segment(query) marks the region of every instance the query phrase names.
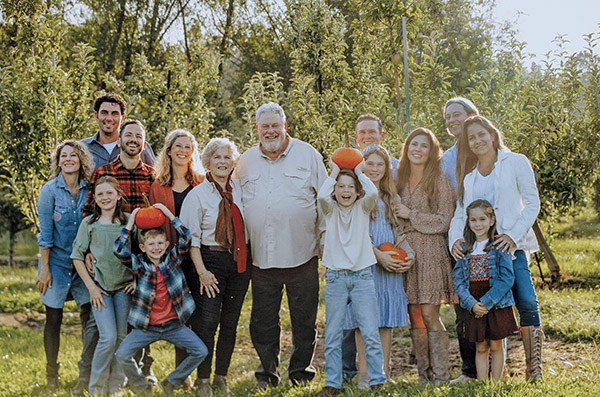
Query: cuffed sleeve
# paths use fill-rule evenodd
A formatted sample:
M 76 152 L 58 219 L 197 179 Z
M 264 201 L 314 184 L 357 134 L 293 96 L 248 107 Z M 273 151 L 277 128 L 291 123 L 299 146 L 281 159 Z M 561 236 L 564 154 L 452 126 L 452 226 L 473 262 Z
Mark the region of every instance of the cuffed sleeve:
M 55 204 L 55 197 L 53 191 L 48 183 L 42 187 L 38 200 L 37 207 L 40 231 L 37 237 L 38 244 L 41 249 L 51 249 L 54 245 L 54 240 L 53 236 L 54 224 L 53 219 Z

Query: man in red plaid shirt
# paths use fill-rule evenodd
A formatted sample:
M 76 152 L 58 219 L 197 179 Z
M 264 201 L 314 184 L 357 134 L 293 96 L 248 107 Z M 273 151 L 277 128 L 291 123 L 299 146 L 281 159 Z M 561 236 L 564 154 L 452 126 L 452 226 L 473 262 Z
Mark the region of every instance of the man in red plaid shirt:
M 90 181 L 91 186 L 99 178 L 107 175 L 116 178 L 124 192 L 126 201 L 123 204 L 123 211 L 130 213 L 136 208 L 144 206 L 143 194 L 148 194 L 153 180 L 153 168 L 141 161 L 140 154 L 144 148 L 145 138 L 145 132 L 142 123 L 136 120 L 128 120 L 121 127 L 118 143 L 121 149 L 120 155 L 113 161 L 97 169 L 93 174 Z M 83 211 L 83 217 L 87 216 L 92 213 L 93 205 L 93 196 L 91 191 Z

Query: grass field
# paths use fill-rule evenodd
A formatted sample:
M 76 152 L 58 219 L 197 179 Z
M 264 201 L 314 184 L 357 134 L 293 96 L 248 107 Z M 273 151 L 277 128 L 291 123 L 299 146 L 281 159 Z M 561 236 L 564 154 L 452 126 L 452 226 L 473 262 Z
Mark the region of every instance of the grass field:
M 536 281 L 543 325 L 547 338 L 544 348 L 544 380 L 534 383 L 525 382 L 523 374 L 524 360 L 519 338 L 509 338 L 509 351 L 507 363 L 510 375 L 506 381 L 495 385 L 487 382 L 475 382 L 461 386 L 419 387 L 416 383 L 416 369 L 405 362 L 411 340 L 406 329 L 396 329 L 394 333 L 393 375 L 398 384 L 388 386 L 378 391 L 376 395 L 403 396 L 536 396 L 542 395 L 563 396 L 600 396 L 600 269 L 600 224 L 594 221 L 591 213 L 587 212 L 572 219 L 561 222 L 554 230 L 552 245 L 560 264 L 565 282 L 557 289 L 550 289 L 542 284 L 536 264 L 531 267 Z M 12 268 L 0 267 L 0 396 L 28 395 L 39 396 L 51 395 L 45 384 L 45 360 L 42 340 L 43 308 L 34 284 L 37 270 L 33 268 Z M 305 396 L 318 395 L 324 383 L 323 369 L 324 299 L 322 288 L 318 323 L 319 335 L 315 364 L 319 372 L 314 382 L 304 387 L 291 387 L 286 381 L 285 371 L 291 350 L 290 325 L 286 304 L 282 309 L 282 349 L 280 370 L 282 374 L 281 386 L 261 392 L 260 396 Z M 251 300 L 248 294 L 238 329 L 238 341 L 230 370 L 229 381 L 233 396 L 247 396 L 254 383 L 253 374 L 258 362 L 250 340 L 248 326 Z M 81 349 L 77 308 L 71 301 L 66 306 L 59 358 L 61 365 L 61 386 L 53 395 L 68 396 L 77 379 L 77 362 Z M 156 361 L 153 367 L 160 380 L 173 368 L 174 356 L 171 346 L 158 342 L 152 349 Z M 445 306 L 442 310 L 442 318 L 451 336 L 455 336 L 453 309 Z M 451 372 L 454 377 L 460 373 L 456 339 L 451 340 Z M 361 392 L 352 386 L 344 388 L 345 396 L 365 396 L 376 394 L 371 392 Z M 25 255 L 30 255 L 36 243 L 22 242 L 19 250 Z M 5 246 L 0 245 L 0 255 L 5 255 Z M 179 390 L 178 395 L 192 395 Z M 543 263 L 542 268 L 547 276 L 547 270 Z M 123 395 L 133 395 L 128 390 Z

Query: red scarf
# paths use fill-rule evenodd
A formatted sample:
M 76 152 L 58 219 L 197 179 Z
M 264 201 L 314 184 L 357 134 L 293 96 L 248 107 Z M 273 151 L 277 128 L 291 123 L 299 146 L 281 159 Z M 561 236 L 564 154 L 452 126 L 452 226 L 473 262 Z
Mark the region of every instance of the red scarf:
M 230 182 L 231 175 L 228 176 L 226 184 L 226 190 L 224 191 L 220 184 L 215 182 L 210 172 L 207 172 L 206 177 L 217 189 L 222 198 L 220 203 L 215 232 L 215 241 L 224 248 L 232 251 L 234 260 L 236 260 L 238 273 L 242 273 L 246 271 L 247 254 L 244 223 L 241 212 L 235 203 L 233 202 L 232 189 Z

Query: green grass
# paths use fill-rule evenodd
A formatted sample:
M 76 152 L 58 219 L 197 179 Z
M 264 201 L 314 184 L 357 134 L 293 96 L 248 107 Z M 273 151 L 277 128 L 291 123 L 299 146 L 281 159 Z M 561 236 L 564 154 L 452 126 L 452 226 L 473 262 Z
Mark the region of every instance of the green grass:
M 14 255 L 20 257 L 27 257 L 36 258 L 38 251 L 38 247 L 35 235 L 30 231 L 23 231 L 17 234 L 16 241 L 14 247 Z M 5 233 L 0 240 L 0 256 L 8 256 L 8 235 L 9 234 Z

